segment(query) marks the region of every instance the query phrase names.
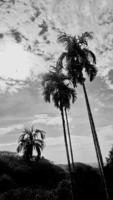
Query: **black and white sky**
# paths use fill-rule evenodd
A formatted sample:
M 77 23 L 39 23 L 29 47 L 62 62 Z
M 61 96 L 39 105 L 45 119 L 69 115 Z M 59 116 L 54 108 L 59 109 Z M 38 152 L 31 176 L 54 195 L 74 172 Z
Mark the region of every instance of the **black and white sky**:
M 56 41 L 60 31 L 68 33 L 68 34 L 77 35 L 87 31 L 93 32 L 93 40 L 89 41 L 89 48 L 96 53 L 98 74 L 96 79 L 91 83 L 87 81 L 86 85 L 98 135 L 104 159 L 107 156 L 113 142 L 113 1 L 111 0 L 0 0 L 0 150 L 5 150 L 16 151 L 17 143 L 18 138 L 23 128 L 33 125 L 38 128 L 46 131 L 46 147 L 43 153 L 45 157 L 57 163 L 65 163 L 66 159 L 61 120 L 59 111 L 52 104 L 46 104 L 43 99 L 42 94 L 42 90 L 40 82 L 40 75 L 48 70 L 50 65 L 55 63 L 57 59 L 64 47 Z M 78 97 L 76 103 L 71 108 L 69 112 L 69 118 L 71 129 L 74 153 L 75 160 L 81 162 L 95 162 L 96 158 L 89 124 L 82 88 L 78 86 L 77 93 Z

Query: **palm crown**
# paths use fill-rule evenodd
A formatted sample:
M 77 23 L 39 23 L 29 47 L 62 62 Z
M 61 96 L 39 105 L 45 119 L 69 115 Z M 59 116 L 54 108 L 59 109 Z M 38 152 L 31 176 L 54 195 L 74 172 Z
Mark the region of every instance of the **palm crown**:
M 74 89 L 69 86 L 69 82 L 68 77 L 61 72 L 56 68 L 53 68 L 53 70 L 48 72 L 49 73 L 44 74 L 42 83 L 43 87 L 43 92 L 44 98 L 46 102 L 50 102 L 51 100 L 51 96 L 55 106 L 60 109 L 62 108 L 66 108 L 66 109 L 70 108 L 70 101 L 71 99 L 73 104 L 76 98 L 76 93 Z
M 22 135 L 19 138 L 19 144 L 17 148 L 17 152 L 19 153 L 19 152 L 23 151 L 23 155 L 25 159 L 30 160 L 32 158 L 33 154 L 33 149 L 37 151 L 38 156 L 36 157 L 40 158 L 41 154 L 41 150 L 43 150 L 44 146 L 44 144 L 45 132 L 41 130 L 37 129 L 35 129 L 32 127 L 29 129 L 25 128 Z
M 94 54 L 91 50 L 88 49 L 87 37 L 92 39 L 92 35 L 89 33 L 85 32 L 81 37 L 72 36 L 65 34 L 65 33 L 60 36 L 59 35 L 58 41 L 59 41 L 65 45 L 65 47 L 66 51 L 62 53 L 58 60 L 57 64 L 57 68 L 61 69 L 62 67 L 63 69 L 63 61 L 65 57 L 66 59 L 66 67 L 68 75 L 68 76 L 71 80 L 74 86 L 78 83 L 82 84 L 85 79 L 83 75 L 83 69 L 86 72 L 91 82 L 94 79 L 97 73 L 97 70 L 95 66 L 96 64 L 96 58 Z

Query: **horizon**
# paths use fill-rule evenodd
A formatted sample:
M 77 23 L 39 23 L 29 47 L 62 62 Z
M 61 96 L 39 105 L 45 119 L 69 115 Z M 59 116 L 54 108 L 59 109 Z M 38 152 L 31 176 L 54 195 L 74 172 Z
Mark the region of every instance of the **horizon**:
M 41 75 L 49 70 L 49 65 L 54 65 L 58 57 L 65 48 L 56 40 L 60 32 L 66 32 L 67 34 L 80 35 L 85 31 L 93 32 L 93 39 L 89 43 L 89 48 L 95 53 L 97 60 L 97 66 L 98 72 L 97 76 L 93 82 L 86 81 L 86 87 L 98 135 L 104 161 L 105 162 L 113 143 L 113 79 L 113 28 L 113 4 L 112 0 L 87 1 L 71 0 L 62 1 L 52 0 L 49 1 L 45 0 L 37 2 L 34 0 L 31 3 L 26 0 L 18 0 L 14 3 L 9 1 L 0 4 L 0 17 L 1 21 L 0 32 L 0 151 L 16 151 L 17 143 L 19 137 L 24 127 L 33 126 L 46 132 L 46 146 L 42 155 L 52 161 L 58 163 L 62 161 L 62 164 L 67 163 L 60 112 L 54 107 L 53 103 L 45 103 L 42 96 L 42 90 L 40 82 Z M 77 99 L 74 105 L 72 105 L 69 114 L 69 119 L 71 130 L 74 155 L 75 162 L 92 163 L 97 161 L 91 133 L 84 97 L 81 85 L 77 89 Z

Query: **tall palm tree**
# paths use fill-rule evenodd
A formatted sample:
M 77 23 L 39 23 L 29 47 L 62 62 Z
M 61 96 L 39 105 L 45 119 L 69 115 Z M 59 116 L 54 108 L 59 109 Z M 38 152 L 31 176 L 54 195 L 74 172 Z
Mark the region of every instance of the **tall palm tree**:
M 92 34 L 87 32 L 86 32 L 81 35 L 77 37 L 75 36 L 71 36 L 64 33 L 58 38 L 58 42 L 59 41 L 65 45 L 65 47 L 66 51 L 62 53 L 58 60 L 57 64 L 57 68 L 60 70 L 65 67 L 63 62 L 65 58 L 65 61 L 67 74 L 69 78 L 72 82 L 74 87 L 76 87 L 78 83 L 82 85 L 85 97 L 86 104 L 88 112 L 88 115 L 90 123 L 92 134 L 96 152 L 98 162 L 101 175 L 103 179 L 104 186 L 106 193 L 106 198 L 109 199 L 109 196 L 107 190 L 105 178 L 104 173 L 104 165 L 101 151 L 97 135 L 93 118 L 89 102 L 85 86 L 85 82 L 84 71 L 86 72 L 91 82 L 92 81 L 93 81 L 97 73 L 96 64 L 96 58 L 94 54 L 90 49 L 89 51 L 87 39 L 88 38 L 92 39 Z
M 42 83 L 43 87 L 43 94 L 45 101 L 50 103 L 52 98 L 53 104 L 54 102 L 55 107 L 59 109 L 61 114 L 63 128 L 64 136 L 65 145 L 67 157 L 69 171 L 71 179 L 72 187 L 72 192 L 74 192 L 73 189 L 73 183 L 71 169 L 70 157 L 69 153 L 67 137 L 66 132 L 65 114 L 65 109 L 69 109 L 70 107 L 70 101 L 71 99 L 73 104 L 76 98 L 76 94 L 74 89 L 70 87 L 68 81 L 69 83 L 67 76 L 60 72 L 57 68 L 53 67 L 54 70 L 47 72 L 49 73 L 44 74 Z M 72 197 L 73 199 L 73 196 Z
M 23 152 L 23 156 L 26 160 L 30 161 L 30 160 L 33 156 L 33 149 L 36 150 L 37 154 L 37 160 L 39 160 L 41 156 L 41 151 L 42 151 L 44 147 L 44 143 L 45 133 L 44 131 L 38 129 L 34 129 L 32 125 L 32 127 L 30 129 L 26 128 L 23 130 L 23 134 L 19 137 L 19 144 L 17 148 L 17 151 L 18 153 L 22 151 Z
M 74 162 L 73 151 L 71 137 L 70 130 L 68 117 L 67 113 L 67 109 L 65 107 L 65 112 L 66 122 L 68 135 L 69 143 L 70 151 L 72 163 L 72 169 L 74 172 Z

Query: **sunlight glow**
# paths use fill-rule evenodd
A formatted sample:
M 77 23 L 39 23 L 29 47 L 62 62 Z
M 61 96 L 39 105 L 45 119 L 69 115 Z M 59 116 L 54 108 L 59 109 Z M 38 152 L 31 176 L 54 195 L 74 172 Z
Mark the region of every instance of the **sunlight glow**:
M 25 51 L 21 45 L 14 43 L 16 42 L 10 41 L 7 42 L 7 41 L 2 44 L 2 46 L 0 43 L 0 76 L 4 77 L 2 78 L 7 78 L 20 79 L 18 80 L 22 79 L 22 80 L 29 76 L 32 65 L 29 57 L 29 53 Z

